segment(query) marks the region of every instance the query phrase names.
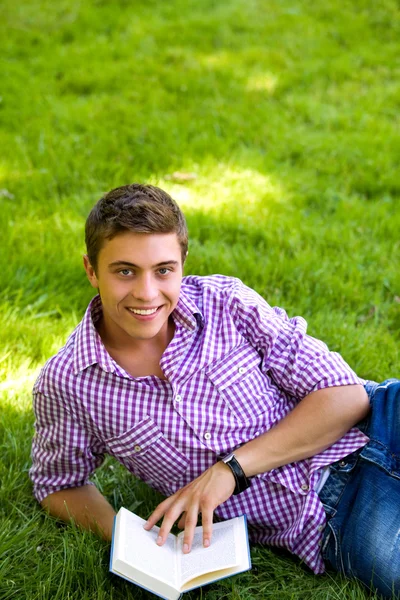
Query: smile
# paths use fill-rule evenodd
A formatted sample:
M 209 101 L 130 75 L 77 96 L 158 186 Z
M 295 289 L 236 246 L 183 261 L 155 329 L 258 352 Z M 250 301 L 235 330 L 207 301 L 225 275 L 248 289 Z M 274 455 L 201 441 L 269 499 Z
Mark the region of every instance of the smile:
M 154 314 L 158 310 L 158 306 L 157 308 L 147 309 L 140 309 L 128 308 L 128 310 L 134 314 L 141 315 L 145 316 Z

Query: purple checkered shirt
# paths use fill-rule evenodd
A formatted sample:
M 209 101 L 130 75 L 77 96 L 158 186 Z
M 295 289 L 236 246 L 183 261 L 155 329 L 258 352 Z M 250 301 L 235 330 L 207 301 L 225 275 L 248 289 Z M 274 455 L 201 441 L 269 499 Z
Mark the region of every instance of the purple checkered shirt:
M 198 476 L 221 457 L 266 431 L 293 409 L 299 400 L 312 391 L 328 387 L 363 383 L 337 353 L 330 352 L 324 343 L 306 335 L 306 322 L 300 317 L 289 319 L 283 309 L 270 307 L 260 296 L 237 279 L 217 275 L 208 277 L 189 276 L 183 279 L 179 302 L 173 313 L 176 333 L 159 362 L 167 380 L 153 376 L 133 378 L 112 359 L 103 345 L 94 325 L 101 315 L 100 297 L 93 298 L 84 317 L 59 353 L 46 363 L 34 387 L 36 430 L 32 448 L 33 465 L 30 472 L 36 497 L 39 501 L 52 492 L 89 483 L 88 478 L 103 461 L 104 454 L 111 454 L 132 473 L 166 495 L 170 495 Z M 246 512 L 251 540 L 285 548 L 299 556 L 316 574 L 325 571 L 320 549 L 325 520 L 324 509 L 314 488 L 320 478 L 320 469 L 362 447 L 368 440 L 358 429 L 354 428 L 330 448 L 310 459 L 280 467 L 254 477 L 250 488 L 239 495 L 232 496 L 214 511 L 223 520 Z

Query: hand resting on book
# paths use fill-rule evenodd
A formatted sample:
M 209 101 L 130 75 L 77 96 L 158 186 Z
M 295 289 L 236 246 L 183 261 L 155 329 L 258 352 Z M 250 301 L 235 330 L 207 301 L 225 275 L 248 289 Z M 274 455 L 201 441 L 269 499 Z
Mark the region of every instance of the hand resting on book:
M 233 493 L 235 486 L 235 480 L 229 467 L 222 462 L 218 462 L 190 483 L 158 505 L 145 524 L 145 529 L 149 530 L 164 516 L 156 544 L 163 545 L 174 523 L 181 517 L 178 523 L 179 528 L 184 528 L 183 553 L 190 552 L 195 528 L 197 524 L 199 513 L 202 517 L 203 537 L 203 547 L 208 547 L 211 542 L 214 509 L 227 500 Z

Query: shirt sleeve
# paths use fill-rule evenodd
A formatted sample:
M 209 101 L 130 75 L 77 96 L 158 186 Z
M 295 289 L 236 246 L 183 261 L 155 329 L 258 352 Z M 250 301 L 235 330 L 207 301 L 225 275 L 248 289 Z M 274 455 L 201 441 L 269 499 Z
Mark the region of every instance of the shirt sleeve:
M 330 351 L 325 343 L 307 335 L 307 322 L 301 317 L 289 318 L 283 309 L 276 307 L 272 308 L 261 296 L 238 280 L 235 290 L 230 299 L 230 307 L 238 329 L 242 334 L 262 356 L 261 370 L 268 373 L 278 386 L 295 398 L 300 399 L 313 391 L 329 387 L 358 384 L 363 383 L 339 354 Z
M 94 436 L 83 427 L 79 423 L 67 409 L 62 401 L 48 396 L 34 389 L 33 404 L 36 419 L 35 426 L 35 433 L 32 446 L 32 465 L 30 471 L 30 476 L 33 483 L 35 497 L 40 502 L 48 495 L 62 489 L 77 487 L 91 483 L 88 478 L 103 461 L 104 457 L 102 453 L 95 450 L 99 445 Z

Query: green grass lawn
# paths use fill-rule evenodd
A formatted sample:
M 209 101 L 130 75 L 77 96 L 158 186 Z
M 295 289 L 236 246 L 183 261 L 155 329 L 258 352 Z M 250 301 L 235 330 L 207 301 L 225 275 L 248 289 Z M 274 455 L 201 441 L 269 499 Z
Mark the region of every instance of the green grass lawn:
M 225 0 L 168 0 L 87 0 L 20 0 L 3 0 L 0 7 L 0 213 L 1 237 L 0 268 L 0 600 L 108 600 L 152 598 L 148 594 L 108 573 L 109 546 L 94 537 L 61 525 L 43 514 L 33 499 L 27 473 L 33 424 L 29 393 L 40 366 L 63 344 L 73 327 L 79 321 L 92 294 L 81 265 L 84 220 L 90 208 L 105 190 L 134 181 L 158 184 L 172 194 L 185 209 L 192 238 L 186 273 L 237 275 L 268 300 L 308 319 L 310 334 L 322 338 L 365 378 L 383 379 L 400 373 L 399 195 L 400 133 L 400 15 L 397 0 Z M 252 549 L 253 571 L 188 594 L 188 600 L 315 599 L 362 600 L 370 596 L 359 586 L 332 574 L 317 578 L 289 555 L 261 547 Z M 160 499 L 110 460 L 95 474 L 96 483 L 117 509 L 122 504 L 146 517 Z

